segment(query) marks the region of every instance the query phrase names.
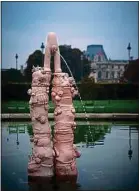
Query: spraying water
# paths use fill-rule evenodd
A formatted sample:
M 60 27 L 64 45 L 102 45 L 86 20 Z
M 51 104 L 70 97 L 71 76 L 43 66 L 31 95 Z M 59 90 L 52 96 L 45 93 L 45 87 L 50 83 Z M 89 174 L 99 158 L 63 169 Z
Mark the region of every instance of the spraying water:
M 79 89 L 76 83 L 76 81 L 75 83 L 76 88 L 78 91 L 78 93 L 81 103 L 83 109 L 85 114 L 87 124 L 89 128 L 89 132 L 91 136 L 91 137 L 93 141 L 93 138 L 91 130 L 90 124 L 88 120 L 88 116 L 86 111 L 85 106 L 82 100 L 80 93 L 79 94 Z M 59 54 L 59 55 L 62 59 L 66 65 L 70 73 L 70 74 L 74 80 L 75 81 L 74 77 L 73 76 L 73 75 L 66 61 L 62 55 L 57 51 L 56 53 Z

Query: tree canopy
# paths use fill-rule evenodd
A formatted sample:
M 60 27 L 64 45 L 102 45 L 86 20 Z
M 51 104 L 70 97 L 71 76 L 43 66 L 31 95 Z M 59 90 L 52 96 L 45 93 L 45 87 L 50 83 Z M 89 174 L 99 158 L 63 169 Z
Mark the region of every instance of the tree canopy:
M 31 82 L 32 78 L 32 70 L 33 66 L 37 67 L 38 66 L 43 67 L 44 59 L 44 54 L 39 50 L 34 51 L 31 55 L 30 54 L 26 62 L 27 66 L 27 68 L 26 66 L 24 73 L 25 71 L 26 80 Z
M 135 60 L 133 60 L 129 62 L 129 63 L 125 69 L 123 76 L 124 81 L 126 81 L 130 83 L 139 83 L 139 59 Z
M 24 82 L 25 81 L 25 77 L 21 74 L 20 70 L 19 70 L 12 68 L 10 69 L 9 69 L 5 71 L 1 71 L 1 79 L 3 84 L 11 82 L 17 83 L 20 82 Z
M 83 76 L 88 76 L 90 72 L 90 64 L 88 60 L 87 60 L 84 56 L 82 61 L 81 59 L 81 55 L 83 54 L 79 49 L 75 48 L 70 48 L 63 45 L 61 45 L 60 47 L 59 45 L 60 53 L 67 63 L 76 81 L 76 82 L 80 81 Z M 33 66 L 39 66 L 43 67 L 44 63 L 44 55 L 40 50 L 36 50 L 30 55 L 29 56 L 26 63 L 27 65 L 26 69 L 25 70 L 25 75 L 27 80 L 30 81 L 31 81 L 32 77 L 32 70 Z M 61 59 L 61 65 L 62 71 L 70 74 L 67 67 L 62 58 Z M 53 73 L 54 62 L 53 64 L 53 59 L 52 57 L 51 64 L 52 71 Z

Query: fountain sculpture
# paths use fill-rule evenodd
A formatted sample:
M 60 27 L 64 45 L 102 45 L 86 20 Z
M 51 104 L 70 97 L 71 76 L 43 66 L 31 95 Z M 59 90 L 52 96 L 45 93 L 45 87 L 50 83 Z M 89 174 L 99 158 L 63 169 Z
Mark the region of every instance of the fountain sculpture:
M 76 147 L 73 143 L 74 139 L 74 130 L 76 127 L 76 123 L 74 122 L 75 114 L 75 110 L 73 106 L 72 99 L 77 93 L 74 87 L 74 79 L 61 71 L 60 54 L 56 36 L 55 33 L 48 33 L 47 42 L 47 46 L 45 50 L 44 68 L 37 67 L 37 68 L 33 67 L 32 82 L 32 88 L 27 91 L 31 97 L 29 102 L 30 106 L 30 113 L 32 121 L 33 126 L 34 138 L 34 146 L 32 156 L 28 165 L 29 176 L 38 177 L 50 177 L 54 175 L 54 167 L 55 169 L 55 173 L 57 177 L 66 177 L 77 176 L 76 157 L 80 157 L 80 153 L 78 152 Z M 51 139 L 51 131 L 50 126 L 48 122 L 48 98 L 49 88 L 51 77 L 51 70 L 50 68 L 51 56 L 54 56 L 54 76 L 52 81 L 52 85 L 53 85 L 51 94 L 53 103 L 55 104 L 54 119 L 55 123 L 54 130 L 53 145 Z

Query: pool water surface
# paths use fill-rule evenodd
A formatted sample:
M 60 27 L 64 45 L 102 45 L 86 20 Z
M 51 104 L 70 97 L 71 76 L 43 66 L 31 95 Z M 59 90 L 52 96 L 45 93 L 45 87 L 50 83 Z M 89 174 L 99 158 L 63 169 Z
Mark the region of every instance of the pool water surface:
M 1 183 L 3 191 L 14 191 L 55 190 L 139 190 L 138 187 L 138 140 L 139 126 L 137 123 L 129 122 L 118 122 L 114 123 L 110 122 L 90 122 L 90 129 L 86 124 L 86 122 L 81 121 L 77 121 L 77 127 L 75 131 L 75 143 L 79 150 L 82 154 L 80 158 L 77 159 L 78 175 L 76 183 L 72 185 L 68 182 L 64 183 L 60 183 L 55 186 L 54 183 L 44 183 L 43 185 L 39 185 L 36 183 L 30 184 L 28 181 L 27 167 L 28 165 L 29 155 L 31 155 L 33 145 L 30 141 L 30 136 L 31 138 L 33 134 L 31 123 L 27 122 L 2 122 L 2 166 L 1 164 L 2 172 L 2 178 Z M 53 120 L 51 123 L 53 129 Z

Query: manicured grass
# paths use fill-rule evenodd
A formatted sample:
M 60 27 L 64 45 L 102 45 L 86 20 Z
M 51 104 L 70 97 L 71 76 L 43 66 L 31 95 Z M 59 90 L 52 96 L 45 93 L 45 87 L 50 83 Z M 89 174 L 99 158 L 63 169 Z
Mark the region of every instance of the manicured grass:
M 139 101 L 137 100 L 90 100 L 86 101 L 83 101 L 83 104 L 86 112 L 89 113 L 139 113 Z M 29 113 L 29 103 L 25 101 L 10 101 L 6 102 L 3 102 L 2 105 L 1 109 L 2 113 Z M 76 100 L 72 102 L 73 103 L 77 113 L 84 113 L 84 110 L 82 105 L 80 101 Z M 54 106 L 52 102 L 50 100 L 49 105 L 49 111 L 50 113 L 54 112 Z

